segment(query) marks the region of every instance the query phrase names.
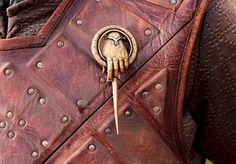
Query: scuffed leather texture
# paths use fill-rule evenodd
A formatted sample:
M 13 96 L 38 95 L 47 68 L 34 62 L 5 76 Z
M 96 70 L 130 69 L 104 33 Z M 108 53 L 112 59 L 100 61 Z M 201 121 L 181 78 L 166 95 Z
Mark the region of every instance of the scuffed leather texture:
M 0 82 L 0 120 L 7 125 L 0 129 L 0 160 L 4 163 L 75 163 L 79 160 L 83 163 L 101 163 L 105 160 L 109 163 L 146 163 L 156 163 L 157 161 L 167 163 L 179 163 L 188 162 L 188 153 L 189 149 L 186 145 L 182 133 L 182 105 L 184 90 L 178 88 L 183 88 L 189 59 L 202 16 L 206 5 L 207 0 L 183 0 L 174 7 L 163 7 L 163 0 L 153 3 L 146 1 L 109 0 L 97 1 L 92 0 L 82 1 L 74 0 L 69 9 L 65 4 L 69 5 L 71 1 L 63 0 L 56 10 L 60 16 L 50 18 L 46 24 L 52 24 L 54 31 L 48 30 L 44 31 L 41 44 L 29 44 L 30 39 L 22 43 L 26 37 L 0 40 Z M 102 83 L 101 78 L 105 78 L 99 66 L 93 58 L 90 48 L 91 41 L 94 35 L 100 28 L 112 24 L 122 26 L 126 28 L 133 34 L 137 41 L 139 54 L 136 60 L 125 73 L 121 75 L 119 82 L 119 101 L 120 135 L 114 134 L 114 125 L 110 83 Z M 95 144 L 95 151 L 88 151 L 89 144 Z M 83 100 L 84 106 L 80 107 L 76 105 L 77 100 Z M 104 130 L 108 127 L 112 128 L 110 134 L 104 134 Z M 20 120 L 26 120 L 25 126 L 20 126 Z M 49 143 L 46 147 L 41 143 L 46 139 Z M 145 35 L 145 30 L 151 30 L 151 35 Z M 33 88 L 35 92 L 29 95 L 29 88 Z M 14 132 L 15 136 L 9 137 L 9 132 Z M 77 20 L 83 20 L 83 24 L 77 24 Z M 148 97 L 142 95 L 144 91 L 148 92 Z M 153 110 L 155 106 L 159 107 L 160 111 Z M 123 114 L 128 109 L 131 115 Z M 156 84 L 161 84 L 161 88 L 155 88 Z M 43 62 L 43 66 L 39 67 L 38 62 Z M 40 38 L 38 34 L 30 38 Z M 10 118 L 8 112 L 15 113 Z M 34 152 L 38 152 L 38 156 L 35 158 Z M 6 45 L 10 42 L 14 45 Z M 44 47 L 38 47 L 43 43 Z M 66 115 L 68 122 L 64 120 Z
M 194 119 L 198 125 L 197 133 L 195 139 L 194 147 L 197 152 L 209 159 L 215 163 L 236 163 L 236 80 L 236 28 L 235 24 L 236 20 L 236 9 L 231 0 L 224 0 L 220 1 L 216 0 L 211 0 L 204 20 L 202 24 L 202 28 L 198 43 L 195 48 L 192 60 L 187 88 L 187 92 L 188 98 L 186 98 L 186 103 L 189 102 L 187 108 L 191 110 Z

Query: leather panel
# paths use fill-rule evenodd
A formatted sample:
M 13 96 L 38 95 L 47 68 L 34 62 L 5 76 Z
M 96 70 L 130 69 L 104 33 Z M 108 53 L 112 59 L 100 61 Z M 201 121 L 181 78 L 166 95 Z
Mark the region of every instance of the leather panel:
M 167 69 L 163 69 L 156 75 L 151 78 L 139 88 L 135 94 L 138 100 L 139 101 L 143 104 L 145 108 L 149 110 L 149 111 L 153 116 L 159 123 L 162 127 L 163 125 L 164 120 L 163 112 L 165 109 L 165 102 L 166 94 L 167 80 L 168 74 L 167 76 L 168 71 Z M 148 94 L 144 96 L 144 92 Z
M 104 135 L 106 140 L 114 149 L 119 155 L 121 157 L 127 162 L 124 163 L 147 163 L 151 164 L 160 163 L 177 163 L 177 159 L 173 153 L 168 147 L 160 136 L 156 134 L 148 124 L 133 110 L 134 106 L 124 106 L 119 108 L 124 108 L 122 114 L 120 111 L 120 126 L 121 132 L 118 136 L 115 132 L 114 118 L 108 123 L 107 127 L 111 127 L 114 131 L 111 135 L 108 134 Z M 125 116 L 125 113 L 127 110 L 132 113 L 131 116 Z M 105 131 L 105 129 L 102 130 Z
M 0 129 L 1 132 L 0 139 L 2 141 L 0 150 L 2 159 L 1 158 L 1 162 L 6 163 L 14 163 L 20 159 L 24 161 L 33 162 L 34 158 L 30 158 L 32 151 L 37 151 L 41 154 L 42 158 L 48 150 L 48 147 L 43 147 L 41 144 L 43 140 L 47 140 L 50 144 L 47 146 L 52 147 L 60 138 L 64 136 L 64 132 L 71 127 L 74 121 L 75 111 L 70 109 L 67 104 L 63 103 L 59 99 L 56 95 L 51 94 L 49 90 L 42 89 L 43 86 L 38 84 L 31 81 L 25 76 L 24 72 L 16 68 L 14 65 L 6 63 L 1 69 L 0 76 L 1 85 L 0 90 L 2 94 L 0 101 L 1 105 L 0 120 L 6 123 L 6 127 Z M 61 121 L 61 118 L 66 115 L 69 119 L 68 123 L 63 124 Z M 10 75 L 5 75 L 5 70 L 10 68 L 12 72 Z M 29 88 L 34 88 L 34 92 L 31 96 L 28 92 Z M 46 101 L 45 104 L 40 104 L 40 99 L 44 97 Z M 26 125 L 20 126 L 19 122 L 23 119 Z M 12 159 L 6 158 L 13 155 L 11 154 L 17 154 Z M 14 133 L 14 137 L 9 137 L 10 132 Z M 13 113 L 13 117 L 8 115 L 9 111 Z M 16 151 L 21 148 L 25 151 Z M 66 113 L 63 108 L 68 108 Z
M 159 30 L 155 27 L 145 20 L 140 18 L 140 17 L 126 9 L 124 5 L 120 4 L 114 0 L 102 0 L 101 4 L 95 1 L 87 1 L 84 5 L 83 10 L 77 13 L 70 23 L 71 28 L 68 28 L 68 32 L 74 29 L 76 30 L 72 32 L 76 32 L 78 33 L 83 32 L 82 36 L 87 35 L 82 39 L 84 45 L 90 46 L 91 39 L 99 29 L 105 26 L 112 25 L 117 25 L 125 27 L 131 31 L 135 38 L 143 38 L 137 40 L 138 49 L 140 50 L 149 42 L 159 34 Z M 145 30 L 148 29 L 152 31 L 152 33 L 149 37 L 145 35 Z M 83 20 L 84 23 L 81 27 L 76 24 L 77 20 Z M 86 49 L 85 51 L 87 54 L 91 54 L 90 49 Z M 97 22 L 98 16 L 103 19 Z M 77 39 L 81 37 L 80 34 L 77 36 Z M 75 38 L 75 35 L 70 36 Z M 112 15 L 108 14 L 112 12 Z
M 65 163 L 72 164 L 76 164 L 80 161 L 83 161 L 83 163 L 96 164 L 100 163 L 113 164 L 118 164 L 118 162 L 114 159 L 112 157 L 100 143 L 95 140 L 91 138 L 86 142 L 84 144 L 81 148 L 74 153 L 72 157 L 65 162 Z M 96 147 L 94 151 L 92 151 L 88 150 L 88 147 L 92 144 L 96 146 Z
M 87 105 L 100 93 L 104 86 L 104 84 L 100 83 L 98 76 L 102 77 L 100 68 L 94 66 L 95 64 L 86 56 L 82 53 L 68 40 L 64 36 L 60 36 L 54 40 L 49 44 L 52 46 L 47 47 L 34 58 L 29 64 L 31 68 L 37 74 L 38 78 L 42 78 L 47 83 L 51 85 L 61 92 L 66 99 L 70 100 L 72 104 L 76 104 L 77 100 L 83 100 L 84 105 L 81 107 L 74 106 L 82 110 L 83 107 Z M 44 69 L 39 69 L 35 67 L 39 61 L 43 61 L 44 65 Z M 57 44 L 59 41 L 63 41 L 63 47 L 58 48 Z M 85 92 L 80 92 L 85 89 Z

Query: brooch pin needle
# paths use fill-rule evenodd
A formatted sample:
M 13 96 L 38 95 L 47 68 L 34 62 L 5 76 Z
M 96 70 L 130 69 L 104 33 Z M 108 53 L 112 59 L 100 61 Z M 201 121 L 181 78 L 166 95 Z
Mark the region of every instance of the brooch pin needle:
M 118 118 L 118 92 L 117 94 L 118 90 L 118 79 L 115 77 L 112 82 L 113 99 L 114 112 L 115 122 L 117 134 L 119 134 Z

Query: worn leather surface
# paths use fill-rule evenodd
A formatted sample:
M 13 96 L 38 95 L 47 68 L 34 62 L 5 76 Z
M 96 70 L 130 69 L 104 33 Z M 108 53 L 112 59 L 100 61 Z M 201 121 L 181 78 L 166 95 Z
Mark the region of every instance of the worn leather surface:
M 195 48 L 190 71 L 186 94 L 188 95 L 186 98 L 187 109 L 191 109 L 194 120 L 199 125 L 195 139 L 194 147 L 197 152 L 208 158 L 215 163 L 235 163 L 236 161 L 236 114 L 236 55 L 236 29 L 235 25 L 236 19 L 236 9 L 233 3 L 229 0 L 225 0 L 219 1 L 215 0 L 211 0 L 209 4 L 205 18 L 202 24 L 202 29 L 198 41 Z
M 55 163 L 75 163 L 79 160 L 83 162 L 100 163 L 105 160 L 109 163 L 126 163 L 130 162 L 137 163 L 156 163 L 156 161 L 167 163 L 181 163 L 189 161 L 189 150 L 182 134 L 183 97 L 188 65 L 195 39 L 207 1 L 193 0 L 183 0 L 174 5 L 169 4 L 167 0 L 147 1 L 106 0 L 100 1 L 75 1 L 63 0 L 56 10 L 42 28 L 35 36 L 13 38 L 0 40 L 0 96 L 0 121 L 4 122 L 6 126 L 0 129 L 0 160 L 4 163 L 38 163 L 42 162 Z M 98 64 L 93 59 L 90 48 L 92 37 L 100 28 L 112 24 L 120 25 L 128 29 L 137 40 L 139 52 L 137 59 L 127 72 L 120 76 L 119 87 L 120 136 L 114 134 L 114 124 L 111 97 L 111 87 L 109 83 L 103 83 L 101 78 L 105 78 Z M 84 106 L 79 108 L 76 104 L 77 100 L 83 100 Z M 88 151 L 88 145 L 93 144 L 97 148 L 93 151 Z M 108 127 L 112 130 L 109 134 L 104 134 L 104 130 Z M 132 113 L 129 117 L 123 115 L 126 110 Z M 41 143 L 46 139 L 49 143 L 46 147 Z M 151 35 L 145 35 L 145 30 L 151 30 Z M 24 120 L 27 124 L 20 126 L 20 120 Z M 148 92 L 148 97 L 143 97 L 143 91 Z M 155 106 L 159 107 L 160 111 L 152 111 Z M 28 93 L 30 88 L 35 89 L 33 94 Z M 32 157 L 33 152 L 39 153 L 36 158 Z M 38 67 L 38 62 L 43 62 L 43 67 Z M 78 24 L 77 20 L 83 20 L 83 24 Z M 156 84 L 161 84 L 161 88 L 155 88 Z M 11 117 L 8 112 L 14 113 Z M 62 121 L 68 118 L 68 122 Z M 16 134 L 12 138 L 12 133 Z

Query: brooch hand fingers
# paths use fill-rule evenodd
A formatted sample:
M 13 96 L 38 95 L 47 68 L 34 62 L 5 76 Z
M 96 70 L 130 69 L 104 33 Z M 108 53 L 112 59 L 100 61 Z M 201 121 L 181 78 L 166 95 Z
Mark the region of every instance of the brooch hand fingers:
M 121 73 L 124 72 L 124 62 L 122 58 L 120 58 L 119 61 L 119 68 Z
M 118 67 L 118 59 L 117 58 L 113 58 L 113 62 L 114 74 L 115 79 L 118 75 L 119 70 Z
M 113 67 L 113 63 L 111 58 L 108 58 L 107 61 L 107 79 L 108 81 L 112 81 Z

